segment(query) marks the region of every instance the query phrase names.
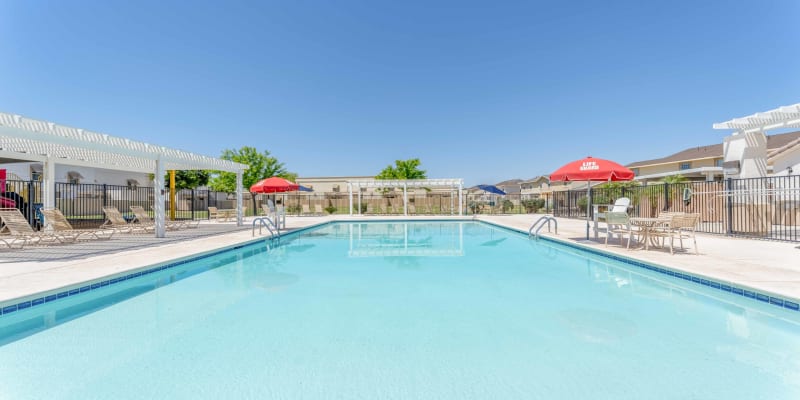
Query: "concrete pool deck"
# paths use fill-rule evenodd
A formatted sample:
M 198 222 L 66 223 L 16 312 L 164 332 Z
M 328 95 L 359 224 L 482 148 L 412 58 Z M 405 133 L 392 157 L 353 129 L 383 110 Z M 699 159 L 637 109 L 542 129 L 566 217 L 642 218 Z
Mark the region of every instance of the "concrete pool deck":
M 148 235 L 121 235 L 106 243 L 94 242 L 36 247 L 24 250 L 0 250 L 0 307 L 105 278 L 186 257 L 217 250 L 253 240 L 247 220 L 244 227 L 237 227 L 232 223 L 203 222 L 197 230 L 167 232 L 167 239 L 156 239 Z M 616 242 L 604 247 L 604 233 L 596 240 L 585 241 L 585 220 L 558 218 L 559 234 L 543 233 L 544 236 L 654 264 L 721 282 L 726 282 L 795 301 L 800 301 L 800 244 L 731 238 L 723 236 L 698 234 L 697 239 L 700 255 L 695 255 L 691 243 L 684 241 L 690 251 L 681 251 L 671 256 L 669 249 L 627 249 Z M 412 217 L 356 216 L 339 215 L 319 217 L 287 217 L 287 227 L 290 231 L 330 221 L 360 221 L 398 219 L 426 220 L 435 219 L 472 220 L 472 217 L 416 216 Z M 524 231 L 541 215 L 529 214 L 525 215 L 482 215 L 474 219 Z

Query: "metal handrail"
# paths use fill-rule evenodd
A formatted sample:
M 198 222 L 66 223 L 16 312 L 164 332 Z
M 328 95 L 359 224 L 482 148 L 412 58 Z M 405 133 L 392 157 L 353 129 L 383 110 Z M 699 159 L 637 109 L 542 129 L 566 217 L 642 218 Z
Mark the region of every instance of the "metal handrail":
M 550 225 L 552 221 L 555 225 L 555 234 L 558 234 L 557 229 L 558 231 L 558 222 L 553 216 L 549 215 L 544 215 L 538 219 L 533 223 L 529 229 L 529 237 L 534 236 L 538 238 L 539 232 L 545 225 L 546 222 L 548 228 L 548 232 L 550 232 Z M 535 232 L 532 231 L 536 228 Z
M 276 237 L 280 238 L 280 231 L 275 223 L 270 218 L 265 216 L 266 217 L 260 217 L 254 218 L 252 225 L 252 236 L 255 236 L 255 229 L 256 223 L 259 223 L 259 236 L 262 232 L 262 227 L 266 227 L 270 233 L 270 237 L 272 238 Z

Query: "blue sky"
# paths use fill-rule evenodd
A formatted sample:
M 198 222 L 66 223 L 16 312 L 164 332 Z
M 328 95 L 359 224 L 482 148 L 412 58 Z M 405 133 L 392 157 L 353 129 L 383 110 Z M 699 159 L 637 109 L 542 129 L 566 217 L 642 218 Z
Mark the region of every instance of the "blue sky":
M 430 178 L 464 177 L 469 185 L 547 174 L 571 160 L 591 155 L 624 163 L 659 157 L 693 146 L 720 143 L 727 132 L 712 130 L 712 123 L 800 101 L 799 2 L 795 0 L 732 1 L 535 1 L 485 2 L 451 1 L 220 2 L 0 1 L 0 110 L 215 156 L 223 149 L 249 145 L 269 151 L 300 176 L 374 175 L 393 160 L 419 157 Z

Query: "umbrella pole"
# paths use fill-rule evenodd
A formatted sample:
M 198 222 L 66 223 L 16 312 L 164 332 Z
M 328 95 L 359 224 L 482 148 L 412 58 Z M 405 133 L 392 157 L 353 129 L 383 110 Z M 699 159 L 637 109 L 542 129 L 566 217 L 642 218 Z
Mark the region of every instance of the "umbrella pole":
M 586 240 L 589 240 L 589 236 L 590 222 L 589 224 L 590 216 L 591 198 L 590 185 L 590 181 L 587 181 L 587 206 L 586 213 L 587 211 L 586 220 Z

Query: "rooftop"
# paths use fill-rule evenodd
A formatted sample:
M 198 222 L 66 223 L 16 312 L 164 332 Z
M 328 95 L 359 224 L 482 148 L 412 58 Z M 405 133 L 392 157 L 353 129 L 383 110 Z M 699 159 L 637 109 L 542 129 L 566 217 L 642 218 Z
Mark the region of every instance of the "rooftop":
M 631 168 L 654 165 L 679 162 L 689 160 L 723 157 L 723 143 L 689 148 L 665 157 L 656 159 L 641 161 L 636 161 L 625 166 Z M 786 133 L 767 136 L 767 150 L 773 150 L 778 149 L 800 138 L 800 131 Z

